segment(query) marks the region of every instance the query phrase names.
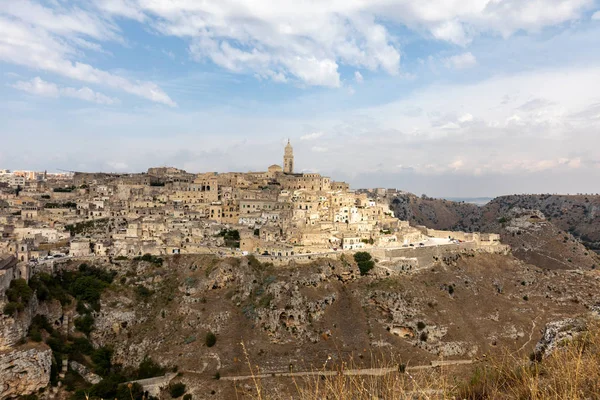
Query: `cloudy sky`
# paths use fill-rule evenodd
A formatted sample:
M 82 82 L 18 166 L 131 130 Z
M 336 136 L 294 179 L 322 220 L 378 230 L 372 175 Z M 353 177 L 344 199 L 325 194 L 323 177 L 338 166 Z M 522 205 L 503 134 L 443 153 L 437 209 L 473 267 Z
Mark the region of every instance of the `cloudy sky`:
M 359 187 L 393 187 L 436 196 L 492 196 L 511 193 L 600 192 L 600 1 L 589 0 L 149 0 L 0 0 L 0 168 L 12 169 L 102 171 L 142 171 L 151 166 L 174 165 L 192 172 L 264 170 L 268 165 L 281 162 L 284 142 L 289 138 L 294 146 L 297 170 L 321 172 Z

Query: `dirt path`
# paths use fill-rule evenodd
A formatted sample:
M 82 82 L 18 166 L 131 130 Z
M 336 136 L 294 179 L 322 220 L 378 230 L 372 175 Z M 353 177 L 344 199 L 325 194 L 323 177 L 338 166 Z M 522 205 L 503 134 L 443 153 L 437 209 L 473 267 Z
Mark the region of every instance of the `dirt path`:
M 295 377 L 318 376 L 334 376 L 339 374 L 339 371 L 331 370 L 316 370 L 312 371 L 307 371 L 289 372 L 283 371 L 267 373 L 263 373 L 254 375 L 220 376 L 220 380 L 238 381 L 242 380 L 257 379 L 276 377 Z M 343 375 L 352 376 L 352 375 L 373 376 L 380 376 L 399 371 L 399 367 L 380 368 L 347 369 L 343 371 Z M 406 371 L 412 371 L 428 369 L 445 366 L 451 366 L 472 364 L 473 360 L 468 359 L 464 360 L 432 361 L 430 365 L 410 366 L 406 367 Z M 181 371 L 185 373 L 189 371 Z

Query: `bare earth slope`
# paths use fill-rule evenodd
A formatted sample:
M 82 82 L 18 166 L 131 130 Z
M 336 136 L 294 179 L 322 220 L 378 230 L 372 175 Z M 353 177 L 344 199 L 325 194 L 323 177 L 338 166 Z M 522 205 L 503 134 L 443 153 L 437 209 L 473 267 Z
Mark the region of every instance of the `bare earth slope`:
M 467 253 L 437 264 L 431 269 L 412 275 L 388 276 L 377 267 L 373 276 L 360 276 L 353 261 L 319 260 L 310 265 L 281 267 L 276 268 L 244 259 L 219 259 L 203 256 L 182 256 L 169 258 L 163 268 L 144 262 L 123 261 L 118 271 L 126 279 L 104 294 L 92 337 L 95 343 L 115 348 L 115 362 L 136 366 L 146 354 L 164 365 L 176 365 L 183 376 L 175 378 L 186 383 L 195 398 L 235 398 L 234 385 L 227 378 L 249 374 L 243 342 L 252 365 L 260 366 L 261 372 L 309 371 L 352 359 L 360 366 L 370 366 L 371 356 L 389 358 L 410 365 L 426 365 L 438 359 L 474 360 L 503 347 L 529 354 L 541 336 L 541 330 L 547 322 L 585 313 L 600 302 L 600 278 L 597 271 L 573 271 L 540 269 L 511 256 L 476 253 Z M 217 335 L 217 344 L 212 347 L 206 347 L 205 336 L 209 330 Z M 141 284 L 153 293 L 142 301 L 136 293 Z M 217 371 L 222 380 L 213 379 Z M 276 390 L 290 390 L 289 385 Z

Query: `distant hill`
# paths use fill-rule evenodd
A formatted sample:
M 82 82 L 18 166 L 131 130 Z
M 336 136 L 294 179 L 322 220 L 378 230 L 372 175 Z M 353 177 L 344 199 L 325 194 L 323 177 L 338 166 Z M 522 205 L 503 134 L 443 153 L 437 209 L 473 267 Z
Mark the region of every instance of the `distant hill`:
M 512 245 L 513 250 L 518 257 L 540 266 L 554 268 L 567 262 L 587 267 L 597 264 L 588 250 L 600 251 L 600 195 L 515 195 L 498 197 L 482 206 L 465 202 L 456 202 L 444 199 L 437 199 L 409 194 L 402 194 L 390 199 L 391 206 L 398 218 L 409 221 L 413 224 L 439 229 L 491 232 L 500 233 L 505 242 Z M 538 223 L 523 228 L 512 226 L 514 218 L 523 219 L 529 211 L 540 211 Z
M 443 199 L 452 201 L 460 203 L 460 202 L 473 204 L 480 205 L 484 205 L 491 201 L 494 198 L 490 197 L 443 197 Z

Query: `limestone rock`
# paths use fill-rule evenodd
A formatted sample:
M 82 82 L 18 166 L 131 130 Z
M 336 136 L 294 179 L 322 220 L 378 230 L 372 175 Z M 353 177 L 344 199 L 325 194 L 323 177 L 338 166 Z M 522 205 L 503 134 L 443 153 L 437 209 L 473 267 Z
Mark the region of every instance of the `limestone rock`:
M 571 341 L 587 329 L 585 320 L 580 318 L 567 318 L 562 320 L 550 322 L 545 326 L 542 337 L 535 347 L 535 354 L 546 355 L 552 352 L 563 343 L 567 341 Z
M 20 396 L 30 395 L 45 387 L 49 384 L 52 359 L 52 351 L 45 345 L 29 345 L 11 350 L 0 351 L 0 400 Z
M 76 372 L 85 380 L 89 383 L 94 384 L 99 383 L 102 379 L 100 376 L 90 371 L 86 366 L 75 361 L 71 361 L 70 364 L 71 369 Z

